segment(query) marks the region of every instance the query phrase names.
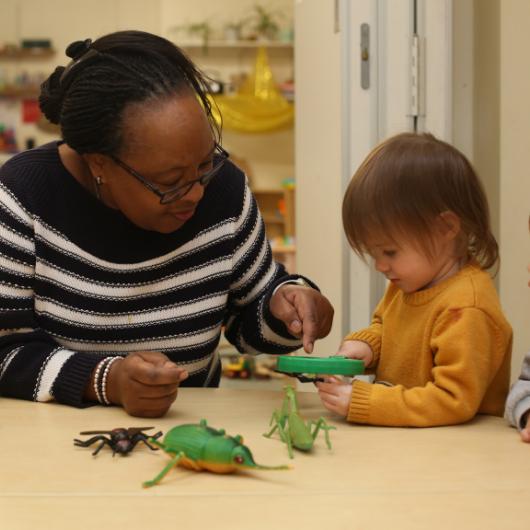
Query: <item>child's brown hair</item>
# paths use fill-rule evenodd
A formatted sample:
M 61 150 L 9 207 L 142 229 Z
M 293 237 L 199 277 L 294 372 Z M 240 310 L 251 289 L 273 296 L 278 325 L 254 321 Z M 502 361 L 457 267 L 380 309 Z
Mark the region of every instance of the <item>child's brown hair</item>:
M 498 262 L 498 245 L 491 231 L 488 203 L 482 184 L 467 158 L 455 148 L 429 134 L 403 133 L 387 139 L 370 153 L 353 176 L 344 196 L 342 212 L 344 230 L 352 248 L 361 257 L 368 253 L 368 243 L 375 234 L 385 235 L 394 241 L 402 237 L 412 238 L 428 256 L 432 255 L 433 222 L 449 210 L 459 217 L 461 225 L 459 257 L 467 261 L 472 257 L 486 270 Z

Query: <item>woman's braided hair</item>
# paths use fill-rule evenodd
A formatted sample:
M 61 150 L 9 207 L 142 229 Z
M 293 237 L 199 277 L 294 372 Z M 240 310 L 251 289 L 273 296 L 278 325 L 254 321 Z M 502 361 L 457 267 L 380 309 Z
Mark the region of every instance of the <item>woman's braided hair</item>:
M 164 38 L 142 31 L 120 31 L 101 37 L 92 43 L 89 39 L 72 43 L 65 52 L 73 61 L 65 67 L 59 65 L 41 86 L 39 104 L 43 113 L 50 122 L 60 125 L 64 141 L 79 154 L 96 153 L 111 155 L 119 152 L 123 137 L 122 124 L 124 111 L 127 105 L 171 96 L 190 89 L 196 94 L 204 108 L 213 130 L 219 140 L 220 130 L 212 114 L 207 79 L 179 48 Z

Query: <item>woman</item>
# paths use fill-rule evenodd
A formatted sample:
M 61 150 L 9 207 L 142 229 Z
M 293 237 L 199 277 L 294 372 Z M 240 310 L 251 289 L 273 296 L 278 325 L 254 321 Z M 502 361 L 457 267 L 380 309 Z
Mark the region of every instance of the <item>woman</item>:
M 288 353 L 302 346 L 311 353 L 314 340 L 328 334 L 334 310 L 309 280 L 287 275 L 283 267 L 272 260 L 261 217 L 241 171 L 231 163 L 220 143 L 220 133 L 212 116 L 204 78 L 184 54 L 169 41 L 147 33 L 124 30 L 95 40 L 78 41 L 68 46 L 69 66 L 57 68 L 41 88 L 40 107 L 49 120 L 61 126 L 63 140 L 17 155 L 0 169 L 0 250 L 1 288 L 0 395 L 39 401 L 56 401 L 81 408 L 95 402 L 121 405 L 132 416 L 161 417 L 176 398 L 179 383 L 190 386 L 218 386 L 221 366 L 215 354 L 223 325 L 228 339 L 242 352 Z

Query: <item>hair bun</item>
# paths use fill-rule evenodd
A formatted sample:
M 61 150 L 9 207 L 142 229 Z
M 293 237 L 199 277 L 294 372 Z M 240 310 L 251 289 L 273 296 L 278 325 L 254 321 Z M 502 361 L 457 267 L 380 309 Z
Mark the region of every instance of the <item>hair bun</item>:
M 75 61 L 81 57 L 89 50 L 92 43 L 92 40 L 89 38 L 82 41 L 75 41 L 70 44 L 66 49 L 65 54 L 69 57 Z
M 65 68 L 59 65 L 54 71 L 41 85 L 41 90 L 39 98 L 39 105 L 42 112 L 51 123 L 58 124 L 60 120 L 60 115 L 62 107 L 63 93 L 60 84 L 60 78 L 65 69 Z

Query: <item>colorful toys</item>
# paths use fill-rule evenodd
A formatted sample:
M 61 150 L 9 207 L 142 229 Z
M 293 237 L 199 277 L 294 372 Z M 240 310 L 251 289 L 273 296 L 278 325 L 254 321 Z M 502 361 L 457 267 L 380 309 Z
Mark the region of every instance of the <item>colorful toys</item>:
M 164 438 L 163 444 L 153 439 L 148 440 L 163 450 L 171 457 L 170 461 L 154 479 L 143 483 L 143 487 L 150 487 L 158 484 L 165 475 L 174 467 L 178 465 L 194 471 L 207 470 L 216 473 L 231 473 L 241 469 L 276 470 L 289 469 L 288 465 L 271 467 L 256 464 L 250 450 L 243 443 L 242 437 L 238 435 L 233 437 L 226 434 L 224 429 L 218 430 L 208 426 L 206 420 L 202 419 L 199 424 L 188 424 L 177 426 L 168 431 Z
M 320 417 L 317 421 L 310 420 L 306 423 L 299 413 L 299 408 L 294 388 L 290 386 L 284 387 L 285 395 L 281 409 L 273 412 L 270 423 L 274 425 L 270 432 L 263 435 L 269 439 L 275 431 L 278 430 L 281 440 L 287 444 L 289 457 L 293 459 L 293 447 L 305 451 L 310 451 L 312 447 L 320 429 L 324 430 L 325 434 L 326 444 L 330 450 L 332 446 L 329 437 L 329 430 L 337 428 L 333 426 L 328 426 L 324 418 Z
M 113 451 L 113 457 L 117 452 L 123 456 L 131 452 L 139 441 L 143 442 L 150 450 L 159 450 L 155 447 L 153 447 L 147 442 L 148 436 L 143 431 L 155 428 L 153 427 L 132 427 L 127 429 L 123 428 L 116 428 L 111 430 L 95 431 L 84 431 L 79 434 L 86 435 L 94 434 L 99 435 L 86 440 L 74 439 L 74 445 L 82 447 L 87 447 L 99 440 L 100 444 L 92 454 L 96 456 L 106 443 Z M 151 436 L 151 440 L 155 440 L 161 436 L 163 432 L 158 432 Z M 109 434 L 110 437 L 104 436 L 104 434 Z
M 247 379 L 252 376 L 252 362 L 249 356 L 239 354 L 231 357 L 230 362 L 223 364 L 222 370 L 223 376 L 230 378 L 236 378 Z

